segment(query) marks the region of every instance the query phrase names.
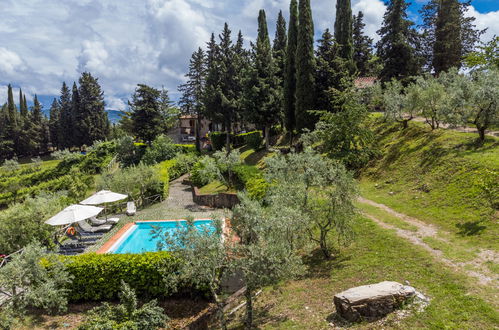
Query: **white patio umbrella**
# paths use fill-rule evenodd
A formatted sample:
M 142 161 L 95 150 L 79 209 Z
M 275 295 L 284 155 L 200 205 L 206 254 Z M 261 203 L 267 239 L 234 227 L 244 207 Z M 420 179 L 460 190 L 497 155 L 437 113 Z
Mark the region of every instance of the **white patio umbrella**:
M 46 221 L 45 223 L 54 226 L 65 225 L 70 224 L 84 220 L 98 215 L 103 209 L 99 207 L 82 205 L 71 205 L 60 212 L 56 215 Z
M 87 205 L 99 205 L 113 202 L 117 201 L 122 200 L 128 197 L 128 195 L 121 194 L 106 190 L 103 190 L 98 192 L 81 202 L 80 203 L 80 204 Z M 107 212 L 106 214 L 106 221 L 107 219 Z M 104 204 L 104 208 L 105 210 L 105 206 Z
M 80 203 L 80 204 L 87 205 L 98 205 L 117 201 L 122 200 L 128 197 L 128 195 L 121 194 L 110 191 L 104 190 L 103 190 L 96 193 L 90 197 L 81 202 Z

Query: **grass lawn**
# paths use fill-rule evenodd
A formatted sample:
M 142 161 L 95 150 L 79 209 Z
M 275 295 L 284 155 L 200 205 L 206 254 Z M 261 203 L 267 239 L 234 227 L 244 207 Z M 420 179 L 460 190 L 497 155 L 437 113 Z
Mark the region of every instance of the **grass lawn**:
M 334 317 L 333 295 L 346 289 L 356 286 L 375 283 L 386 280 L 402 282 L 407 281 L 419 291 L 431 298 L 430 304 L 422 313 L 412 312 L 408 318 L 400 319 L 391 314 L 382 323 L 356 325 L 351 328 L 392 328 L 411 329 L 418 328 L 441 329 L 491 329 L 497 327 L 499 320 L 497 292 L 477 285 L 466 276 L 451 270 L 433 258 L 428 252 L 396 236 L 392 231 L 383 229 L 367 219 L 360 218 L 356 226 L 356 240 L 351 246 L 344 249 L 338 258 L 326 262 L 319 253 L 306 259 L 310 271 L 302 278 L 284 283 L 276 288 L 266 288 L 256 301 L 256 323 L 260 329 L 325 329 L 332 328 L 329 324 Z M 231 325 L 233 329 L 241 329 L 241 311 Z
M 229 190 L 228 187 L 221 182 L 217 180 L 216 180 L 200 188 L 199 191 L 200 194 L 215 194 L 227 192 L 234 192 L 233 190 Z
M 499 186 L 499 139 L 488 136 L 484 145 L 480 146 L 476 144 L 476 134 L 470 134 L 441 129 L 432 131 L 422 123 L 411 123 L 408 129 L 402 131 L 398 125 L 376 123 L 374 128 L 382 154 L 362 175 L 360 181 L 361 192 L 364 197 L 386 205 L 400 212 L 427 222 L 432 223 L 466 241 L 471 242 L 477 246 L 492 249 L 499 250 L 499 233 L 498 212 L 493 210 L 478 183 L 483 179 L 488 179 L 493 186 L 495 180 Z M 496 173 L 494 177 L 486 173 Z

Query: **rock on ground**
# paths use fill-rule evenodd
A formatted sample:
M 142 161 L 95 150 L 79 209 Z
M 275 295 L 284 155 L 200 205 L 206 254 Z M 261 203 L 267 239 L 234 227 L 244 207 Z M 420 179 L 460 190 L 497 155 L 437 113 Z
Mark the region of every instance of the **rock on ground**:
M 416 290 L 412 287 L 403 285 L 397 282 L 385 281 L 377 284 L 368 285 L 352 288 L 342 292 L 334 296 L 334 304 L 339 315 L 348 321 L 355 322 L 365 320 L 374 320 L 385 316 L 401 306 L 411 298 L 416 295 Z

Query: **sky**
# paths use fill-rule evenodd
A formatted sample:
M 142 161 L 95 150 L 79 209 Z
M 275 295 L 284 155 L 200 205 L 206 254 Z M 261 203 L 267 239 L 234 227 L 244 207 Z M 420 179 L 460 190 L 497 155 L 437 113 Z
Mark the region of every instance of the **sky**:
M 105 94 L 107 109 L 124 110 L 128 99 L 139 82 L 159 88 L 163 86 L 170 91 L 172 99 L 178 99 L 177 86 L 183 82 L 190 56 L 199 46 L 204 46 L 212 31 L 219 34 L 226 20 L 235 35 L 241 29 L 247 44 L 256 37 L 258 9 L 266 9 L 270 32 L 273 38 L 275 22 L 278 13 L 282 8 L 285 18 L 289 17 L 289 0 L 0 0 L 0 104 L 6 101 L 6 85 L 12 83 L 15 94 L 21 86 L 30 104 L 35 93 L 39 95 L 44 107 L 49 108 L 52 99 L 58 95 L 63 80 L 71 85 L 85 70 L 98 77 Z M 477 27 L 489 29 L 482 39 L 489 40 L 494 35 L 499 35 L 499 0 L 474 0 L 468 14 L 476 18 Z M 386 7 L 382 0 L 352 0 L 352 9 L 354 13 L 361 10 L 365 13 L 366 33 L 375 39 Z M 317 39 L 325 28 L 333 28 L 335 16 L 335 0 L 311 0 Z M 418 21 L 417 10 L 427 1 L 423 0 L 413 0 L 408 17 Z

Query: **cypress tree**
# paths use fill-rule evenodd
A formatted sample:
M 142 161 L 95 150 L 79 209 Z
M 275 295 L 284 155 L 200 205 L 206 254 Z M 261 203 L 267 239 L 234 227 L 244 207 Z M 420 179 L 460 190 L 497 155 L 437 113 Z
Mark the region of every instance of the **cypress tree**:
M 17 110 L 14 101 L 12 86 L 9 83 L 8 88 L 8 102 L 7 100 L 8 123 L 12 131 L 16 129 L 17 125 Z
M 284 80 L 284 102 L 285 122 L 286 128 L 290 135 L 290 143 L 292 143 L 293 131 L 296 127 L 295 113 L 296 109 L 296 55 L 298 31 L 298 9 L 296 0 L 291 0 L 290 9 L 290 17 L 288 31 L 288 39 L 286 51 L 286 70 Z
M 205 55 L 204 50 L 200 48 L 195 52 L 193 53 L 190 60 L 188 73 L 185 75 L 188 79 L 186 83 L 179 86 L 178 90 L 183 94 L 179 102 L 180 108 L 184 114 L 192 114 L 197 116 L 196 131 L 196 149 L 201 152 L 200 131 L 202 120 L 204 113 L 204 105 L 202 100 L 205 84 L 206 76 Z
M 244 47 L 244 39 L 241 30 L 239 30 L 238 35 L 236 42 L 234 46 L 234 55 L 233 59 L 234 71 L 237 73 L 234 78 L 234 91 L 235 99 L 239 101 L 236 104 L 237 108 L 235 112 L 234 121 L 239 123 L 243 123 L 244 119 L 244 103 L 243 99 L 244 95 L 244 82 L 250 64 L 249 53 Z
M 35 148 L 28 153 L 37 155 L 46 150 L 46 143 L 45 132 L 46 134 L 45 128 L 44 117 L 42 113 L 42 106 L 39 101 L 37 96 L 35 93 L 34 99 L 34 103 L 31 112 L 32 134 L 33 146 Z
M 358 16 L 354 16 L 353 32 L 354 50 L 353 59 L 357 69 L 360 76 L 368 76 L 373 73 L 371 73 L 370 62 L 372 58 L 372 48 L 373 40 L 364 34 L 365 25 L 363 21 L 364 16 L 362 11 L 359 11 L 357 15 Z
M 74 127 L 72 119 L 72 107 L 71 92 L 65 82 L 63 82 L 61 89 L 59 100 L 60 116 L 60 121 L 58 137 L 58 141 L 60 141 L 60 148 L 69 148 L 73 146 L 73 131 Z
M 81 147 L 85 142 L 85 131 L 82 114 L 80 110 L 80 99 L 78 87 L 75 81 L 72 88 L 71 105 L 71 115 L 72 141 L 71 146 Z
M 462 63 L 462 58 L 474 50 L 476 44 L 480 41 L 480 37 L 486 31 L 476 29 L 475 23 L 475 18 L 465 14 L 471 4 L 470 1 L 461 2 L 458 0 L 431 0 L 419 10 L 423 20 L 422 26 L 424 39 L 423 48 L 426 64 L 426 68 L 429 72 L 432 68 L 437 73 L 446 71 L 452 67 L 460 67 Z
M 299 20 L 297 44 L 296 59 L 296 74 L 297 78 L 296 87 L 296 123 L 299 130 L 306 128 L 313 128 L 316 120 L 314 115 L 308 111 L 313 110 L 315 105 L 315 73 L 316 65 L 314 55 L 314 29 L 310 0 L 299 0 Z
M 275 37 L 273 43 L 272 55 L 274 59 L 275 69 L 276 69 L 275 76 L 278 81 L 278 96 L 277 94 L 278 101 L 277 105 L 279 112 L 280 119 L 284 119 L 284 87 L 285 83 L 286 63 L 286 51 L 287 43 L 286 22 L 283 16 L 282 11 L 279 11 L 277 22 L 276 29 Z
M 385 82 L 389 81 L 394 78 L 400 80 L 407 80 L 409 77 L 417 75 L 420 71 L 421 65 L 421 60 L 418 56 L 415 46 L 417 41 L 417 32 L 411 27 L 415 24 L 407 18 L 407 9 L 408 5 L 405 0 L 390 0 L 384 18 L 381 29 L 377 32 L 381 37 L 377 45 L 377 49 L 378 55 L 384 64 L 380 74 L 381 80 Z
M 28 110 L 25 97 L 22 92 L 22 90 L 20 87 L 19 96 L 19 105 L 21 117 L 24 119 L 27 118 L 28 112 Z
M 221 123 L 223 119 L 219 111 L 218 106 L 220 102 L 217 92 L 218 87 L 220 83 L 219 58 L 219 48 L 216 42 L 214 33 L 212 33 L 210 40 L 207 44 L 206 68 L 207 72 L 206 83 L 203 97 L 203 101 L 206 116 L 212 121 L 217 123 Z
M 60 148 L 59 132 L 60 132 L 61 114 L 60 105 L 58 101 L 54 97 L 50 110 L 49 124 L 50 140 L 53 148 Z
M 284 88 L 284 79 L 286 68 L 286 53 L 287 41 L 286 22 L 283 16 L 282 11 L 279 11 L 276 28 L 275 37 L 273 43 L 272 55 L 275 61 L 277 70 L 276 74 L 280 81 L 282 88 Z
M 334 36 L 339 48 L 339 55 L 349 63 L 353 63 L 353 45 L 352 23 L 352 19 L 351 0 L 337 0 L 336 5 L 336 17 L 334 27 Z
M 273 61 L 270 41 L 268 31 L 265 10 L 260 10 L 258 18 L 258 35 L 256 45 L 253 46 L 253 62 L 248 75 L 245 96 L 246 109 L 251 122 L 259 126 L 263 126 L 264 130 L 266 148 L 268 149 L 270 138 L 270 129 L 272 125 L 278 122 L 280 113 L 278 106 L 279 82 L 275 74 L 276 68 Z
M 441 0 L 438 7 L 435 34 L 435 41 L 433 49 L 433 68 L 437 74 L 443 71 L 448 71 L 450 68 L 455 67 L 460 68 L 462 56 L 461 31 L 459 4 L 458 0 Z

